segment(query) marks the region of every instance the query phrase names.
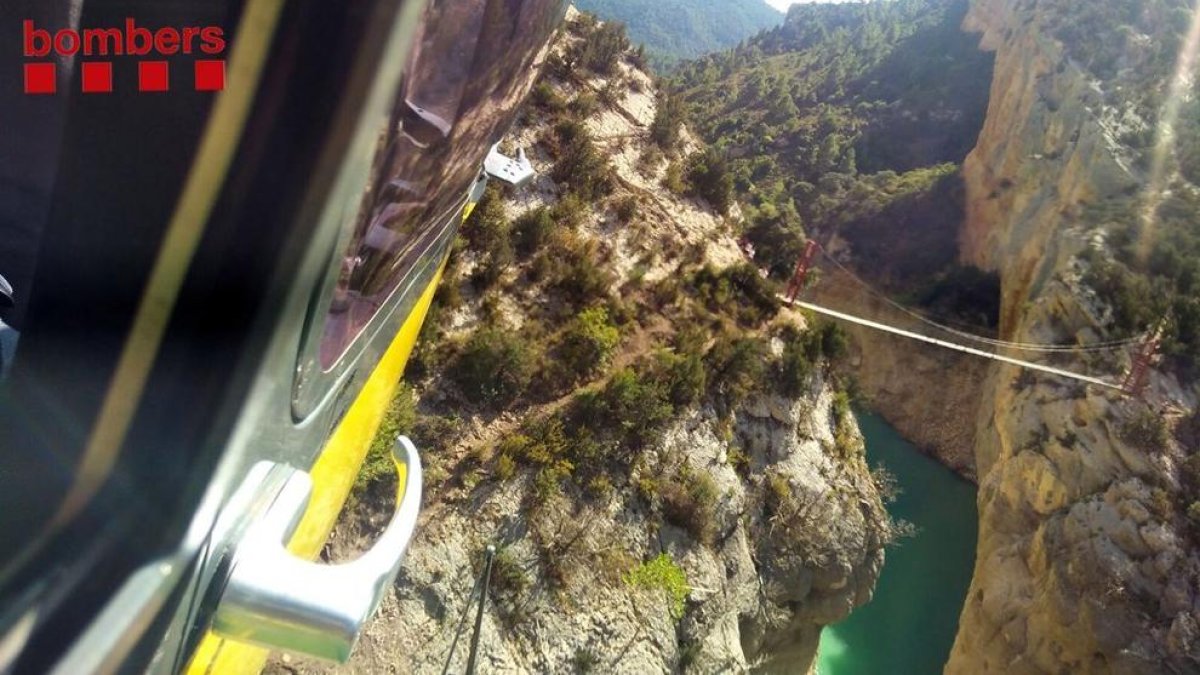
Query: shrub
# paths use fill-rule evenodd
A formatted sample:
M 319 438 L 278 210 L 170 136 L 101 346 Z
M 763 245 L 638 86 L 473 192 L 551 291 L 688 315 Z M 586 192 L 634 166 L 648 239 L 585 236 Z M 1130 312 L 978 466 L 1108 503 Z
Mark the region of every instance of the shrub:
M 617 200 L 614 206 L 614 210 L 618 220 L 622 224 L 629 224 L 637 216 L 638 210 L 638 203 L 636 197 L 632 195 L 628 195 Z
M 786 397 L 797 398 L 804 393 L 812 368 L 811 361 L 808 355 L 810 340 L 806 339 L 808 335 L 788 326 L 782 336 L 784 343 L 783 353 L 776 366 L 775 371 L 777 385 L 780 393 Z
M 585 91 L 572 100 L 568 107 L 576 119 L 585 119 L 591 116 L 595 112 L 599 105 L 599 101 L 595 95 L 589 92 Z
M 669 91 L 659 97 L 655 115 L 650 128 L 650 137 L 657 147 L 664 151 L 671 151 L 676 147 L 680 134 L 680 129 L 684 122 L 685 109 L 681 100 Z
M 776 315 L 781 306 L 774 283 L 762 277 L 754 266 L 748 263 L 739 263 L 719 271 L 707 264 L 693 275 L 692 283 L 699 297 L 711 311 L 723 313 L 746 325 L 757 326 Z
M 686 530 L 698 541 L 707 545 L 713 544 L 716 534 L 716 503 L 719 495 L 715 484 L 708 474 L 685 470 L 677 475 L 675 481 L 668 482 L 661 486 L 660 493 L 662 499 L 664 515 L 669 522 Z
M 1121 434 L 1122 438 L 1136 447 L 1146 452 L 1165 452 L 1169 441 L 1169 434 L 1165 420 L 1148 408 L 1143 408 L 1123 423 L 1121 427 Z
M 613 483 L 609 477 L 605 475 L 597 475 L 589 480 L 587 484 L 587 492 L 594 498 L 598 500 L 605 501 L 612 496 L 614 489 Z
M 549 282 L 552 287 L 564 294 L 566 300 L 577 307 L 585 306 L 607 295 L 614 280 L 613 274 L 596 263 L 599 257 L 598 244 L 594 241 L 575 238 L 555 246 L 551 252 L 552 256 L 547 262 Z
M 690 591 L 686 575 L 667 552 L 659 555 L 633 569 L 626 577 L 626 583 L 632 586 L 663 591 L 668 601 L 668 608 L 673 619 L 678 620 L 683 617 L 687 597 Z
M 838 391 L 834 396 L 832 407 L 832 412 L 834 424 L 836 428 L 840 429 L 849 423 L 852 418 L 852 406 L 850 398 L 847 392 L 843 391 Z
M 585 674 L 593 672 L 594 669 L 601 664 L 600 658 L 590 649 L 583 647 L 577 649 L 572 657 L 572 666 L 577 673 Z
M 516 469 L 516 462 L 512 455 L 502 454 L 497 458 L 495 474 L 498 479 L 502 481 L 506 481 L 510 479 L 515 475 Z
M 707 201 L 719 214 L 726 215 L 733 203 L 734 182 L 725 159 L 717 150 L 710 148 L 703 152 L 698 152 L 689 158 L 686 176 L 691 192 Z
M 463 226 L 463 236 L 468 241 L 469 247 L 480 256 L 480 265 L 471 282 L 479 289 L 488 288 L 495 284 L 515 259 L 511 241 L 511 226 L 503 211 L 502 200 L 498 188 L 490 186 Z
M 531 93 L 530 98 L 531 103 L 537 108 L 552 114 L 561 113 L 566 107 L 566 103 L 560 95 L 546 81 L 541 81 L 536 85 Z
M 556 130 L 559 137 L 561 150 L 558 159 L 551 172 L 551 176 L 555 181 L 566 185 L 568 190 L 587 202 L 597 201 L 612 191 L 612 182 L 611 171 L 605 158 L 599 151 L 585 128 L 576 123 L 568 122 L 558 125 Z
M 590 207 L 582 201 L 580 197 L 573 193 L 568 193 L 555 204 L 551 211 L 552 220 L 558 227 L 572 230 L 576 229 L 582 224 L 583 220 L 591 211 Z
M 1181 476 L 1185 485 L 1193 492 L 1200 493 L 1200 451 L 1186 458 L 1181 464 Z
M 677 408 L 683 408 L 699 401 L 705 390 L 707 382 L 707 373 L 701 356 L 697 353 L 674 353 L 663 351 L 657 354 L 656 371 L 664 382 L 671 401 Z
M 684 181 L 684 169 L 678 162 L 671 162 L 667 167 L 665 174 L 661 182 L 662 186 L 669 191 L 677 195 L 682 195 L 686 192 L 687 187 Z
M 555 222 L 550 210 L 543 206 L 528 211 L 517 218 L 512 227 L 512 231 L 516 250 L 523 256 L 528 256 L 538 251 L 548 243 L 555 228 Z
M 595 307 L 583 311 L 571 323 L 562 339 L 560 350 L 562 361 L 569 373 L 575 377 L 585 376 L 594 372 L 609 360 L 620 340 L 620 334 L 616 326 L 611 323 L 607 312 L 604 308 Z
M 848 341 L 845 331 L 840 325 L 827 321 L 820 323 L 816 333 L 820 339 L 820 354 L 831 360 L 841 359 L 848 351 Z
M 705 357 L 708 364 L 710 390 L 725 397 L 728 404 L 733 407 L 739 404 L 753 391 L 758 389 L 765 375 L 766 347 L 762 340 L 755 338 L 739 338 L 721 337 Z
M 641 377 L 631 369 L 625 368 L 616 373 L 601 392 L 584 392 L 577 397 L 571 413 L 572 422 L 578 427 L 586 427 L 613 437 L 628 449 L 639 449 L 654 439 L 664 423 L 670 418 L 674 411 L 663 385 L 651 379 Z
M 790 482 L 786 476 L 777 472 L 773 472 L 767 475 L 767 490 L 765 496 L 765 506 L 769 517 L 775 517 L 788 518 L 795 509 L 795 499 Z
M 649 145 L 642 152 L 638 160 L 637 169 L 643 176 L 648 177 L 652 176 L 664 159 L 664 154 L 656 145 Z
M 584 33 L 584 40 L 578 45 L 576 54 L 578 62 L 586 68 L 602 75 L 607 75 L 614 72 L 621 57 L 630 46 L 625 27 L 621 22 L 608 21 Z
M 490 585 L 490 590 L 494 593 L 515 600 L 520 598 L 531 585 L 531 579 L 523 567 L 509 548 L 503 548 L 496 552 L 493 558 Z
M 531 381 L 538 359 L 534 349 L 520 336 L 511 331 L 493 327 L 478 329 L 470 336 L 456 360 L 449 369 L 449 375 L 470 402 L 503 406 L 512 402 L 524 392 Z

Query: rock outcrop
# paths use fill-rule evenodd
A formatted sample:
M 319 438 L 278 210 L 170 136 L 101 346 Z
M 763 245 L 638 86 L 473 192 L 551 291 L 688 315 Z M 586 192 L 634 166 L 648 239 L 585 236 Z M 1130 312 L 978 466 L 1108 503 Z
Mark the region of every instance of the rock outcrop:
M 714 543 L 706 545 L 647 510 L 633 494 L 615 494 L 605 502 L 582 505 L 560 499 L 532 512 L 526 506 L 531 480 L 480 486 L 463 503 L 439 504 L 425 513 L 399 578 L 364 637 L 350 666 L 336 672 L 441 672 L 478 571 L 481 549 L 489 542 L 502 546 L 504 563 L 497 568 L 481 634 L 480 672 L 499 673 L 569 672 L 583 662 L 604 673 L 666 673 L 688 663 L 699 672 L 805 672 L 814 659 L 821 627 L 846 618 L 852 609 L 868 601 L 881 568 L 888 521 L 860 457 L 848 463 L 831 456 L 837 424 L 831 419 L 832 391 L 816 379 L 809 394 L 795 401 L 772 396 L 756 398 L 735 414 L 734 442 L 746 448 L 752 479 L 745 479 L 729 460 L 728 445 L 710 409 L 674 422 L 642 471 L 647 478 L 685 471 L 705 472 L 719 489 Z M 675 616 L 663 591 L 629 584 L 628 570 L 661 552 L 667 553 L 685 574 L 690 588 L 682 617 Z M 784 485 L 795 502 L 794 523 L 777 522 L 774 487 Z M 449 665 L 451 672 L 462 672 L 466 662 L 470 624 Z M 318 673 L 317 665 L 284 660 L 275 667 Z M 334 540 L 335 555 L 357 540 L 345 529 Z
M 1113 393 L 993 364 L 985 379 L 975 427 L 980 522 L 977 564 L 947 673 L 1190 672 L 1200 671 L 1200 597 L 1196 592 L 1200 562 L 1173 494 L 1179 490 L 1172 444 L 1155 447 L 1132 443 L 1124 429 L 1130 419 L 1147 413 L 1143 404 Z M 1143 179 L 1124 157 L 1109 120 L 1119 117 L 1103 83 L 1074 63 L 1042 23 L 1051 3 L 1014 3 L 1003 0 L 978 0 L 967 19 L 966 29 L 982 32 L 984 47 L 996 51 L 995 79 L 985 128 L 964 169 L 968 195 L 967 218 L 961 241 L 964 260 L 1000 272 L 1003 284 L 1001 335 L 1026 342 L 1095 341 L 1103 326 L 1103 311 L 1081 283 L 1078 255 L 1092 241 L 1079 216 L 1085 204 L 1136 190 Z M 1120 355 L 1109 360 L 1063 362 L 1075 368 L 1118 375 L 1129 360 Z M 1159 376 L 1153 388 L 1181 391 L 1167 376 Z

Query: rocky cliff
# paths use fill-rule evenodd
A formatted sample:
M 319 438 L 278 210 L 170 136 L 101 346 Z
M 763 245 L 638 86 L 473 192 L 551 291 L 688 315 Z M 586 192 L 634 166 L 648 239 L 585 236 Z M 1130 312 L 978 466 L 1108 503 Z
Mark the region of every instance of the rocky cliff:
M 1195 672 L 1200 669 L 1200 596 L 1196 596 L 1200 562 L 1183 508 L 1188 503 L 1177 473 L 1183 454 L 1175 441 L 1164 434 L 1137 434 L 1137 425 L 1165 428 L 1180 409 L 1195 405 L 1195 397 L 1167 374 L 1156 375 L 1146 404 L 1112 392 L 1022 373 L 1011 366 L 989 366 L 975 425 L 980 525 L 976 568 L 948 673 Z M 1103 234 L 1084 218 L 1088 206 L 1117 195 L 1137 193 L 1146 179 L 1120 140 L 1126 133 L 1146 130 L 1145 112 L 1126 102 L 1130 82 L 1097 76 L 1074 60 L 1047 25 L 1052 15 L 1063 13 L 1071 3 L 977 0 L 964 27 L 982 33 L 983 46 L 997 53 L 988 116 L 978 143 L 964 166 L 968 197 L 961 247 L 964 260 L 1000 272 L 1003 284 L 1002 335 L 1026 342 L 1095 342 L 1104 332 L 1107 310 L 1080 281 L 1085 265 L 1078 254 L 1103 242 Z M 1118 379 L 1129 358 L 1120 353 L 1113 357 L 1062 361 L 1064 365 Z M 1137 71 L 1125 62 L 1122 78 Z
M 800 401 L 758 396 L 738 412 L 733 436 L 745 446 L 753 479 L 745 479 L 728 459 L 728 442 L 716 430 L 711 411 L 698 411 L 672 424 L 643 470 L 646 477 L 693 471 L 710 475 L 719 493 L 714 544 L 706 545 L 651 511 L 635 495 L 619 491 L 611 498 L 582 505 L 562 498 L 532 512 L 527 506 L 532 476 L 500 485 L 486 481 L 427 510 L 398 580 L 345 672 L 441 672 L 479 569 L 480 550 L 489 542 L 502 549 L 481 633 L 481 673 L 600 672 L 609 673 L 704 672 L 804 672 L 814 658 L 821 626 L 845 619 L 853 608 L 868 601 L 883 562 L 883 516 L 867 474 L 829 456 L 835 442 L 831 392 L 821 381 Z M 676 563 L 688 580 L 683 605 L 676 610 L 666 589 L 629 583 L 630 572 L 663 552 Z M 355 525 L 338 533 L 333 548 L 336 556 L 357 541 Z M 465 636 L 450 663 L 450 672 L 463 672 L 468 650 Z M 316 665 L 281 661 L 277 666 L 299 672 L 318 672 Z

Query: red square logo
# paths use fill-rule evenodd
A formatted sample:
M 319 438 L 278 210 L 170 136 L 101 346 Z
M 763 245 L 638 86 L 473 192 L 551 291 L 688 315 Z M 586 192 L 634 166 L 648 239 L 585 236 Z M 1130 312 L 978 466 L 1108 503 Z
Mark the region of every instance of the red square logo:
M 83 62 L 82 67 L 82 89 L 84 93 L 111 93 L 113 89 L 113 71 L 111 62 Z
M 195 91 L 222 91 L 225 86 L 225 60 L 200 60 L 195 62 Z
M 24 68 L 24 93 L 29 94 L 56 94 L 56 63 L 25 63 Z
M 164 92 L 169 90 L 169 70 L 167 61 L 143 61 L 138 63 L 139 91 L 144 92 Z

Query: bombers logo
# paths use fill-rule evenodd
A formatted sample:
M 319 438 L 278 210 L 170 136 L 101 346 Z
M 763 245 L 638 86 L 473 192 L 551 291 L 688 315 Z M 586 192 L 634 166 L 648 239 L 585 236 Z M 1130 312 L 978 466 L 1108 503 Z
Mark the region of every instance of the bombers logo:
M 198 55 L 193 64 L 193 88 L 197 91 L 221 91 L 225 85 L 225 60 L 221 58 L 227 47 L 223 29 L 215 26 L 174 28 L 165 26 L 154 31 L 136 25 L 135 19 L 127 18 L 123 28 L 62 29 L 52 33 L 29 20 L 23 22 L 23 55 L 28 59 L 49 59 L 44 61 L 31 61 L 24 64 L 24 90 L 26 94 L 57 94 L 57 64 L 53 57 L 81 57 L 94 60 L 81 60 L 82 92 L 87 93 L 111 93 L 113 89 L 113 60 L 94 58 L 120 56 L 147 57 L 137 60 L 138 92 L 165 92 L 171 89 L 172 63 L 157 57 L 184 55 Z

